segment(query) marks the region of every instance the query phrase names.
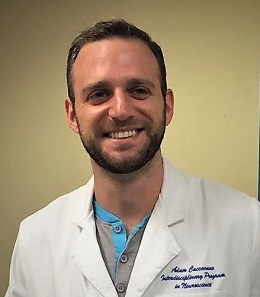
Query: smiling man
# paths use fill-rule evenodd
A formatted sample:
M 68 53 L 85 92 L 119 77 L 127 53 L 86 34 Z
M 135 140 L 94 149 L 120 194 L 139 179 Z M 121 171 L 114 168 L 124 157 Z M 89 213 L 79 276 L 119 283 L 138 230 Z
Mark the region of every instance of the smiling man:
M 161 48 L 143 31 L 123 20 L 112 20 L 98 23 L 80 34 L 72 43 L 67 62 L 68 98 L 64 101 L 69 125 L 81 138 L 83 145 L 90 157 L 94 176 L 86 185 L 57 199 L 43 209 L 22 221 L 12 259 L 9 288 L 5 296 L 14 297 L 67 297 L 100 296 L 111 297 L 193 296 L 218 297 L 260 297 L 259 279 L 260 267 L 259 206 L 257 200 L 228 187 L 199 178 L 188 176 L 176 170 L 161 154 L 160 146 L 164 136 L 166 126 L 171 122 L 173 115 L 173 91 L 167 88 L 165 64 Z

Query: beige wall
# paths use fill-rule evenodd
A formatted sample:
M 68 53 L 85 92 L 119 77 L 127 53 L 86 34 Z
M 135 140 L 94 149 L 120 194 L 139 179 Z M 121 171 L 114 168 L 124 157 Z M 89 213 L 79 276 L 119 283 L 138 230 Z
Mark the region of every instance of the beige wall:
M 1 148 L 1 178 L 0 197 L 1 201 L 0 228 L 0 295 L 2 296 L 7 286 L 8 270 L 11 255 L 19 224 L 22 219 L 48 203 L 60 194 L 69 191 L 82 184 L 91 176 L 89 162 L 77 138 L 67 127 L 64 115 L 63 100 L 66 95 L 65 78 L 65 63 L 68 46 L 72 39 L 82 28 L 104 18 L 121 17 L 133 22 L 150 32 L 164 49 L 167 63 L 169 86 L 174 87 L 176 99 L 176 112 L 174 121 L 168 129 L 163 149 L 166 156 L 179 168 L 190 173 L 209 177 L 229 184 L 251 195 L 257 194 L 258 144 L 258 94 L 260 38 L 260 4 L 259 0 L 239 1 L 177 0 L 167 1 L 149 0 L 145 1 L 57 0 L 53 1 L 13 0 L 2 0 L 0 4 L 0 40 L 1 78 L 0 99 Z

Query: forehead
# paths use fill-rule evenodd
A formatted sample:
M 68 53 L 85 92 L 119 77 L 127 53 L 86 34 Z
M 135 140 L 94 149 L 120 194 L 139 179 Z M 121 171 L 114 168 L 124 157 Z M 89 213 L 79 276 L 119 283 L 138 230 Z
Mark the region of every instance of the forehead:
M 78 55 L 72 69 L 73 80 L 77 80 L 80 76 L 84 76 L 94 80 L 96 75 L 99 80 L 104 76 L 108 75 L 112 77 L 115 76 L 120 77 L 124 75 L 132 77 L 139 76 L 150 76 L 150 78 L 159 79 L 159 67 L 156 58 L 150 48 L 142 40 L 133 38 L 129 39 L 114 37 L 115 38 L 106 39 L 89 43 L 83 46 Z

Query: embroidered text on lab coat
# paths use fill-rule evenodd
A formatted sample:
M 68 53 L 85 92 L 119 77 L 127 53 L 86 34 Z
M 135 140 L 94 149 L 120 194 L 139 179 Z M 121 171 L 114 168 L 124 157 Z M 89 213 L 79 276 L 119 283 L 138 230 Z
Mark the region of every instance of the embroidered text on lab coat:
M 176 266 L 172 269 L 168 275 L 161 275 L 161 281 L 167 281 L 173 282 L 175 289 L 183 289 L 204 288 L 210 288 L 213 286 L 214 282 L 218 280 L 218 279 L 222 279 L 226 277 L 225 273 L 217 271 L 214 266 L 196 266 L 192 265 L 188 267 L 180 267 Z

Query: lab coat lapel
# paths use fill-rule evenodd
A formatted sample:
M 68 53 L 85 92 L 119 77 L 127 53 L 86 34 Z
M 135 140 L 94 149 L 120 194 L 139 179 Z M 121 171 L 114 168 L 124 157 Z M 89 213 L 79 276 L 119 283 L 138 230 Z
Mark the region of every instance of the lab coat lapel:
M 71 221 L 78 226 L 79 234 L 72 245 L 71 252 L 71 258 L 75 265 L 86 278 L 103 296 L 110 297 L 117 297 L 117 294 L 102 257 L 96 237 L 96 230 L 94 217 L 92 204 L 93 190 L 93 179 L 87 185 L 86 189 L 80 193 L 81 197 L 74 197 L 78 199 L 78 203 L 73 203 L 77 206 L 72 210 Z
M 104 296 L 109 297 L 117 297 L 117 294 L 115 290 L 114 286 L 108 273 L 101 254 L 96 238 L 95 230 L 87 229 L 82 229 L 81 233 L 76 241 L 73 249 L 71 255 L 73 260 L 75 264 L 78 268 L 92 285 Z
M 127 291 L 126 297 L 130 297 L 134 296 L 137 297 L 142 296 L 147 287 L 151 284 L 154 279 L 171 260 L 178 255 L 180 249 L 171 232 L 169 228 L 162 218 L 163 213 L 161 211 L 161 206 L 159 201 L 156 207 L 145 230 L 142 240 L 135 262 L 130 279 L 128 286 Z
M 175 224 L 182 223 L 185 217 L 185 210 L 183 206 L 183 202 L 185 194 L 183 191 L 183 178 L 164 158 L 164 180 L 162 190 L 145 230 L 142 240 L 135 262 L 128 285 L 126 297 L 137 297 L 142 296 L 145 291 L 155 278 L 171 260 L 175 258 L 179 254 L 180 249 L 171 231 Z

